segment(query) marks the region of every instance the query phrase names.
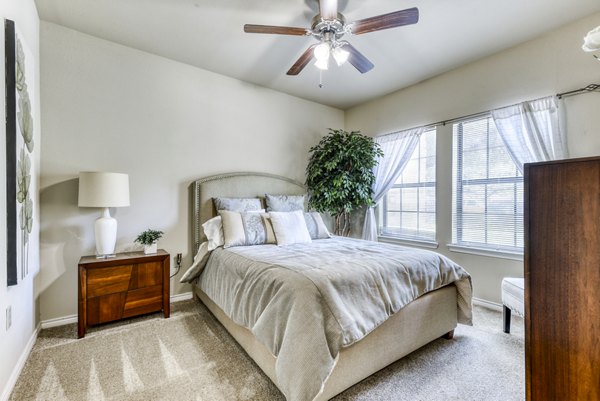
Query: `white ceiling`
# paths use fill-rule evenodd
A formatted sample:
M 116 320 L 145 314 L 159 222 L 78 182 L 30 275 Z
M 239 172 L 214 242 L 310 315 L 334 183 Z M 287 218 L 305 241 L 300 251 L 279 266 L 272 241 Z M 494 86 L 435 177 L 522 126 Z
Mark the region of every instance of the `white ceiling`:
M 316 0 L 36 0 L 41 19 L 55 23 L 98 37 L 225 75 L 325 104 L 344 109 L 416 83 L 469 62 L 523 42 L 575 20 L 600 11 L 600 1 L 594 0 L 340 0 L 340 11 L 351 21 L 416 6 L 420 12 L 419 24 L 350 37 L 349 41 L 375 64 L 375 69 L 363 75 L 347 63 L 341 67 L 333 66 L 323 74 L 324 88 L 318 88 L 319 70 L 310 63 L 298 76 L 287 76 L 286 71 L 315 39 L 309 37 L 251 34 L 243 33 L 244 23 L 308 27 L 318 8 Z

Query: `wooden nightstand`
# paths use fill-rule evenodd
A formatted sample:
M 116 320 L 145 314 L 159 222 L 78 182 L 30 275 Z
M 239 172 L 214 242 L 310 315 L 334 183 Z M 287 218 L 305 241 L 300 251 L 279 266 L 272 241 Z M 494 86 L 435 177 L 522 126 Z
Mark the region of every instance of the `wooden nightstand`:
M 170 255 L 162 249 L 155 254 L 146 256 L 143 252 L 136 252 L 118 253 L 116 257 L 105 259 L 98 259 L 94 256 L 84 256 L 79 260 L 78 299 L 78 338 L 84 337 L 89 326 L 162 310 L 166 319 L 170 314 Z

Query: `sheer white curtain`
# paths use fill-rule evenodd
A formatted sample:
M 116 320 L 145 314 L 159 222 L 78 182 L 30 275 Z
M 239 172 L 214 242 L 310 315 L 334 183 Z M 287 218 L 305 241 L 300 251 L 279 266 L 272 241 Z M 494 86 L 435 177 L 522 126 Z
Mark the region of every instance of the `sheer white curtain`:
M 400 175 L 410 158 L 415 148 L 418 144 L 419 139 L 424 130 L 424 127 L 420 127 L 374 138 L 375 142 L 379 143 L 384 154 L 379 160 L 373 171 L 375 175 L 375 182 L 372 187 L 374 203 L 378 203 L 393 185 Z M 374 207 L 367 208 L 363 229 L 363 239 L 377 241 L 378 233 Z
M 568 157 L 568 152 L 566 136 L 560 126 L 558 105 L 554 96 L 536 100 L 523 102 L 517 105 L 502 108 L 491 111 L 494 122 L 501 137 L 507 148 L 510 155 L 521 172 L 523 172 L 523 163 L 562 159 Z

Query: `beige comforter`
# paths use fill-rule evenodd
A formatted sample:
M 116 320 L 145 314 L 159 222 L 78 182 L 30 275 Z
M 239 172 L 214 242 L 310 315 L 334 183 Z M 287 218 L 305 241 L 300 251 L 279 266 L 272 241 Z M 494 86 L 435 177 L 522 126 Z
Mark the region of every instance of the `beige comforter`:
M 276 356 L 276 373 L 280 388 L 289 401 L 311 401 L 319 394 L 336 363 L 340 348 L 348 346 L 361 339 L 401 308 L 422 295 L 451 283 L 456 284 L 458 296 L 458 322 L 471 325 L 471 282 L 469 274 L 461 267 L 442 255 L 432 252 L 366 241 L 336 237 L 305 244 L 282 247 L 266 245 L 213 250 L 197 285 L 234 321 L 247 328 Z

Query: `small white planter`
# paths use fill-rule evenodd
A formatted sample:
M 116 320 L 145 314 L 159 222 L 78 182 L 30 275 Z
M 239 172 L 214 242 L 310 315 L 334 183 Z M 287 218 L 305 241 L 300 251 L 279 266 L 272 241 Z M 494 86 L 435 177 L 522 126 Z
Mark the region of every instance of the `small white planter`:
M 144 245 L 144 254 L 156 254 L 157 252 L 157 242 L 154 243 L 150 245 Z

